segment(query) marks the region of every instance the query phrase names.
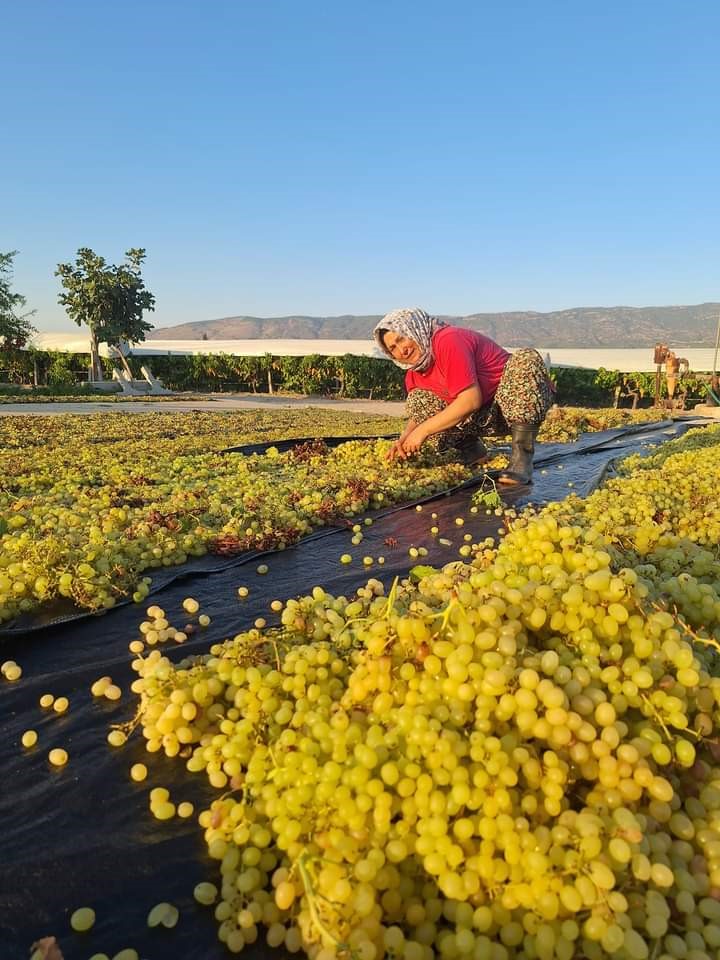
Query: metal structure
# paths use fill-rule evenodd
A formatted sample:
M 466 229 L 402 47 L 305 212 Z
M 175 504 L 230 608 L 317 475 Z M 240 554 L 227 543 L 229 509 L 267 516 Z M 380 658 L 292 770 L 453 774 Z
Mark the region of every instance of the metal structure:
M 720 352 L 720 315 L 718 315 L 718 322 L 712 372 L 709 385 L 707 398 L 705 404 L 699 405 L 695 407 L 694 412 L 699 415 L 720 419 L 720 378 L 718 375 L 718 355 Z
M 708 398 L 708 403 L 720 407 L 720 378 L 718 375 L 718 355 L 720 351 L 720 314 L 718 315 L 718 321 L 712 373 Z
M 679 358 L 666 344 L 657 343 L 654 350 L 654 362 L 656 366 L 654 400 L 654 406 L 672 410 L 675 409 L 684 410 L 686 405 L 687 389 L 684 379 L 689 372 L 689 361 L 685 358 Z M 667 391 L 667 398 L 662 397 L 663 369 Z

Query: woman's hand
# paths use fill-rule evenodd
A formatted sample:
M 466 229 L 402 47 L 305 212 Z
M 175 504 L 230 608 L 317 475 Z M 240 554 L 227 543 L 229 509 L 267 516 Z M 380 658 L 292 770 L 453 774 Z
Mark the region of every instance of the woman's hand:
M 401 436 L 392 444 L 386 455 L 386 460 L 393 461 L 397 459 L 405 459 L 406 455 L 404 451 L 403 439 Z
M 414 420 L 409 420 L 399 438 L 394 442 L 386 455 L 386 459 L 392 461 L 396 459 L 405 459 L 410 455 L 406 449 L 405 445 L 407 440 L 418 427 L 418 425 Z
M 423 423 L 415 427 L 404 440 L 402 446 L 404 459 L 414 454 L 418 451 L 429 435 Z

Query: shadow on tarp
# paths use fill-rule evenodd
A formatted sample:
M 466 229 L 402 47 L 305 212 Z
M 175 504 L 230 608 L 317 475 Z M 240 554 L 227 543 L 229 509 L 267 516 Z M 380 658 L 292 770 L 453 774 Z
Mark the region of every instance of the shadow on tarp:
M 66 960 L 86 960 L 95 952 L 113 953 L 132 945 L 145 960 L 221 960 L 229 955 L 218 939 L 212 908 L 199 907 L 192 898 L 193 886 L 202 880 L 218 880 L 218 865 L 209 859 L 197 819 L 157 822 L 148 811 L 148 796 L 152 786 L 168 786 L 173 803 L 191 799 L 199 813 L 217 794 L 201 776 L 188 776 L 182 761 L 147 754 L 139 732 L 122 748 L 111 748 L 106 740 L 110 724 L 128 721 L 135 709 L 128 642 L 138 637 L 142 609 L 132 604 L 102 614 L 52 626 L 28 635 L 6 638 L 2 659 L 15 658 L 24 670 L 20 682 L 1 684 L 0 793 L 0 960 L 26 960 L 30 943 L 42 935 L 57 936 Z M 206 652 L 210 645 L 252 626 L 257 616 L 276 623 L 269 602 L 307 593 L 318 583 L 335 595 L 350 595 L 372 575 L 388 584 L 418 562 L 407 555 L 409 546 L 427 547 L 428 555 L 421 562 L 439 565 L 456 559 L 466 533 L 475 541 L 498 532 L 499 517 L 469 511 L 472 490 L 462 489 L 421 506 L 396 509 L 364 529 L 363 543 L 354 548 L 349 530 L 330 532 L 267 558 L 268 575 L 257 575 L 256 563 L 243 560 L 201 575 L 197 571 L 174 577 L 152 596 L 174 625 L 182 628 L 189 619 L 180 606 L 184 597 L 194 596 L 212 619 L 207 629 L 198 629 L 182 647 L 166 646 L 165 652 L 176 660 L 190 653 Z M 539 445 L 534 486 L 503 493 L 504 500 L 519 505 L 562 499 L 570 490 L 584 496 L 596 486 L 614 457 L 644 450 L 684 432 L 699 421 L 684 420 L 584 436 L 578 443 Z M 146 928 L 148 911 L 159 901 L 171 901 L 181 910 L 175 930 Z M 115 703 L 90 697 L 91 682 L 106 673 L 123 688 L 123 698 Z M 72 933 L 68 916 L 81 905 L 95 908 L 98 922 L 89 934 Z M 39 708 L 38 699 L 47 692 L 70 699 L 69 711 L 61 716 Z M 66 767 L 54 770 L 47 761 L 48 750 L 62 746 L 70 756 Z M 252 960 L 281 954 L 259 942 L 243 951 Z M 148 765 L 149 777 L 143 784 L 130 781 L 129 768 L 139 761 Z M 38 731 L 38 745 L 24 751 L 19 738 L 27 728 Z M 237 586 L 248 585 L 251 594 L 243 602 L 237 597 Z M 342 553 L 352 554 L 351 565 L 338 564 Z M 363 567 L 362 557 L 374 557 L 373 566 Z M 429 532 L 434 524 L 441 529 L 436 537 Z

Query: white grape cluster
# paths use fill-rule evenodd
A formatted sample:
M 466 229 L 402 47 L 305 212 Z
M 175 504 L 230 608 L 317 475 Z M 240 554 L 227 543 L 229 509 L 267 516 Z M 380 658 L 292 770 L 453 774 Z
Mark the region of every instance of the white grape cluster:
M 720 952 L 720 682 L 720 570 L 708 492 L 720 486 L 717 452 L 720 431 L 711 431 L 627 468 L 625 476 L 584 501 L 575 498 L 514 520 L 498 545 L 478 544 L 470 563 L 456 563 L 386 590 L 374 579 L 353 598 L 332 596 L 322 588 L 285 604 L 278 628 L 249 630 L 175 666 L 158 648 L 134 659 L 140 721 L 148 749 L 183 758 L 190 772 L 203 772 L 220 796 L 200 816 L 210 856 L 220 867 L 219 898 L 215 906 L 220 938 L 234 954 L 264 933 L 267 943 L 323 960 L 332 958 L 442 960 L 602 960 L 716 960 Z M 683 472 L 698 477 L 691 494 L 680 484 Z
M 492 958 L 673 957 L 714 960 L 720 947 L 720 768 L 706 744 L 720 730 L 720 686 L 670 613 L 650 608 L 652 592 L 630 569 L 614 571 L 598 534 L 544 517 L 513 529 L 494 554 L 385 593 L 374 580 L 354 600 L 331 596 L 321 589 L 285 607 L 280 630 L 246 632 L 175 668 L 157 649 L 135 663 L 143 729 L 150 749 L 187 757 L 188 770 L 203 771 L 223 795 L 201 814 L 210 856 L 220 862 L 221 894 L 216 908 L 220 937 L 234 953 L 255 940 L 263 923 L 268 943 L 320 957 Z

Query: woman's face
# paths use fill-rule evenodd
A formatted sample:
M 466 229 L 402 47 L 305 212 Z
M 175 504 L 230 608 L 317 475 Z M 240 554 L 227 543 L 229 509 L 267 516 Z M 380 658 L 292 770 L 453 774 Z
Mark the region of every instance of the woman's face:
M 393 331 L 387 331 L 383 337 L 383 341 L 388 351 L 394 359 L 404 364 L 414 365 L 420 358 L 422 353 L 420 345 L 412 339 L 404 336 Z

